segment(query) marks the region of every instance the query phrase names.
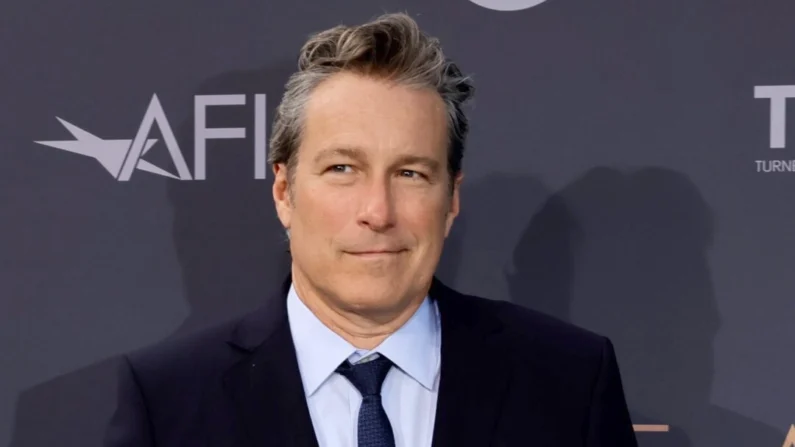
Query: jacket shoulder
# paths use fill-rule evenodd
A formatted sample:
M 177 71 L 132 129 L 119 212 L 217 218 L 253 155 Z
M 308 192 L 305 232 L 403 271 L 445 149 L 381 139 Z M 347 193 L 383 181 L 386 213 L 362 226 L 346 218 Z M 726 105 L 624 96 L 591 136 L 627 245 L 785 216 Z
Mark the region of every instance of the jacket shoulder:
M 508 301 L 499 301 L 471 295 L 461 295 L 462 300 L 478 315 L 492 319 L 500 326 L 514 354 L 520 357 L 529 356 L 546 358 L 564 365 L 577 365 L 581 366 L 585 363 L 598 364 L 610 342 L 607 337 L 558 318 Z
M 239 322 L 239 318 L 233 321 L 224 322 L 186 335 L 175 336 L 128 353 L 124 356 L 139 382 L 147 388 L 162 389 L 181 383 L 186 385 L 211 375 L 221 368 L 230 366 L 239 356 L 226 342 Z
M 281 321 L 284 310 L 278 300 L 271 300 L 259 308 L 241 316 L 208 327 L 186 335 L 175 336 L 132 352 L 126 356 L 135 371 L 144 376 L 153 375 L 167 379 L 182 375 L 200 375 L 204 373 L 227 369 L 262 342 Z

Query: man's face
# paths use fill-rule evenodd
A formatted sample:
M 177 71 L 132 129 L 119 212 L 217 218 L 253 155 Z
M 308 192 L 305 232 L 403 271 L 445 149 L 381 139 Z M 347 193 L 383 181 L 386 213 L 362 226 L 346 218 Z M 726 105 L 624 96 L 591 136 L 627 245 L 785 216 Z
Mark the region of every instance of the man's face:
M 340 73 L 320 84 L 312 94 L 305 112 L 305 125 L 295 167 L 293 183 L 289 186 L 285 166 L 275 165 L 274 196 L 280 221 L 290 232 L 290 247 L 295 273 L 325 299 L 347 311 L 369 312 L 373 317 L 394 312 L 423 297 L 440 258 L 444 241 L 458 212 L 460 176 L 453 180 L 455 188 L 451 196 L 447 165 L 447 125 L 444 103 L 436 92 L 411 88 L 353 74 Z

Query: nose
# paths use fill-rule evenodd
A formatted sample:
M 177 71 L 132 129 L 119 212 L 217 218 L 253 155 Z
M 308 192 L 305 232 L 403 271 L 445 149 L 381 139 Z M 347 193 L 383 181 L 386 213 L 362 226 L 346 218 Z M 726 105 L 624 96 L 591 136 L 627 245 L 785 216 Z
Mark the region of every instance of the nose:
M 394 226 L 395 224 L 395 202 L 392 189 L 387 179 L 375 179 L 363 188 L 362 197 L 361 208 L 357 217 L 358 223 L 368 227 L 372 230 L 378 232 L 382 232 Z

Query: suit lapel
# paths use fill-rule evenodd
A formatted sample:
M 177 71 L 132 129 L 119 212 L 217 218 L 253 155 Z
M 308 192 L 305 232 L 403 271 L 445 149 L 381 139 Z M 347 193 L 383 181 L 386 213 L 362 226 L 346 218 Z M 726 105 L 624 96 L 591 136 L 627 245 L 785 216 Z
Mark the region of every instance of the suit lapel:
M 286 297 L 290 282 L 289 277 L 279 294 L 271 299 L 268 306 L 242 321 L 238 326 L 229 344 L 235 348 L 244 351 L 244 358 L 228 371 L 225 377 L 225 385 L 234 401 L 248 441 L 246 445 L 259 447 L 270 446 L 317 447 L 317 442 L 306 400 L 286 312 Z
M 434 279 L 429 295 L 438 303 L 441 319 L 442 340 L 441 353 L 441 374 L 432 445 L 436 447 L 455 445 L 488 445 L 492 443 L 512 369 L 511 358 L 506 355 L 501 323 L 487 313 L 482 313 L 472 299 L 456 292 Z M 289 276 L 280 292 L 269 301 L 268 306 L 240 322 L 228 344 L 244 352 L 244 358 L 228 371 L 225 377 L 225 386 L 233 398 L 249 445 L 259 447 L 273 445 L 295 447 L 318 447 L 306 400 L 286 312 L 286 297 L 290 282 Z
M 501 343 L 502 325 L 488 313 L 479 312 L 471 298 L 457 293 L 435 279 L 430 292 L 430 297 L 438 302 L 441 319 L 442 342 L 441 351 L 441 374 L 432 446 L 437 447 L 460 445 L 471 445 L 486 446 L 492 443 L 505 394 L 508 388 L 511 371 L 511 358 L 504 352 L 507 343 Z

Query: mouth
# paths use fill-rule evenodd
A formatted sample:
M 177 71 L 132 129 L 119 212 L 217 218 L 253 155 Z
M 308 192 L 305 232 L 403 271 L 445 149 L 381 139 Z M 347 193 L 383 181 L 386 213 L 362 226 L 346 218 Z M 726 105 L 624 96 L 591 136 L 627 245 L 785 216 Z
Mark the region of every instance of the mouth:
M 407 250 L 400 250 L 374 250 L 366 251 L 346 252 L 347 254 L 358 257 L 363 258 L 377 258 L 397 256 Z

